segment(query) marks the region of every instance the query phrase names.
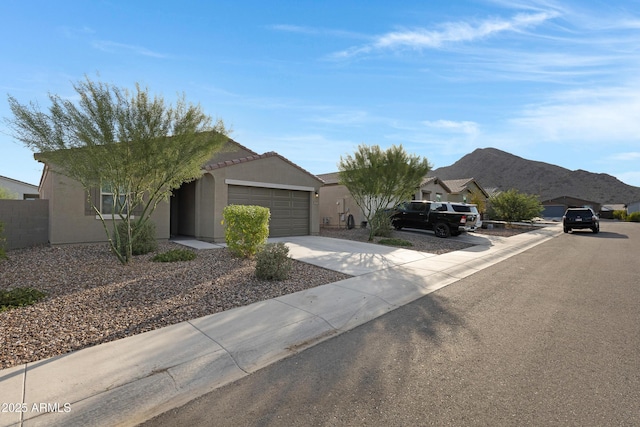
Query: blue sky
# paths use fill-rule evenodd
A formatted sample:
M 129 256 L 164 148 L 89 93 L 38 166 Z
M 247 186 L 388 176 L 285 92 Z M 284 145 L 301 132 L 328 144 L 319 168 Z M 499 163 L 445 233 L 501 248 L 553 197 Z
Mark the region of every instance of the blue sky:
M 435 168 L 449 165 L 477 148 L 495 147 L 525 158 L 611 175 L 631 185 L 640 186 L 640 1 L 465 0 L 447 1 L 210 1 L 77 0 L 41 1 L 3 0 L 0 6 L 0 54 L 0 117 L 10 117 L 7 93 L 24 103 L 36 100 L 44 110 L 48 107 L 48 92 L 73 98 L 72 83 L 85 77 L 133 89 L 137 81 L 172 103 L 181 92 L 192 103 L 200 103 L 206 113 L 225 122 L 235 140 L 257 152 L 275 151 L 315 174 L 337 171 L 339 156 L 352 153 L 360 143 L 385 147 L 401 143 L 408 152 L 426 157 Z M 42 170 L 30 151 L 12 139 L 4 122 L 0 122 L 0 174 L 37 185 Z

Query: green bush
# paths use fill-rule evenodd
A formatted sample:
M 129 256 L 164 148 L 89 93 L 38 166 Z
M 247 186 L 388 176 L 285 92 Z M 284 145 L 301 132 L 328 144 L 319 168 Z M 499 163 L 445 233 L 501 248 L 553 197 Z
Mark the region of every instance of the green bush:
M 380 244 L 392 246 L 400 246 L 409 247 L 414 245 L 410 242 L 406 240 L 397 238 L 387 238 L 385 239 L 381 239 L 377 242 Z
M 133 237 L 134 235 L 132 246 L 132 255 L 143 255 L 157 250 L 158 245 L 156 238 L 156 231 L 155 224 L 148 220 L 141 225 L 137 222 L 131 223 L 131 232 Z M 119 222 L 117 225 L 117 231 L 119 235 L 119 245 L 118 250 L 122 253 L 126 253 L 126 246 L 128 243 L 127 227 L 125 222 Z
M 619 220 L 625 221 L 627 218 L 627 214 L 625 210 L 614 210 L 613 213 L 613 218 Z
M 640 222 L 640 212 L 633 212 L 626 217 L 627 221 L 636 222 Z
M 152 259 L 153 262 L 172 262 L 189 261 L 194 260 L 197 256 L 195 252 L 185 249 L 174 249 L 155 255 Z
M 292 268 L 292 261 L 289 255 L 289 248 L 282 242 L 266 244 L 256 255 L 256 269 L 255 273 L 257 278 L 267 280 L 283 280 L 287 279 Z
M 32 288 L 16 288 L 9 290 L 0 290 L 0 312 L 2 312 L 14 308 L 31 305 L 41 300 L 46 297 L 45 293 Z
M 371 219 L 371 226 L 373 229 L 373 235 L 380 237 L 391 237 L 392 227 L 391 220 L 388 214 L 383 210 L 379 210 Z
M 5 244 L 6 239 L 4 236 L 4 223 L 0 221 L 0 260 L 7 259 Z
M 225 226 L 225 239 L 229 249 L 236 255 L 247 258 L 252 258 L 266 242 L 269 234 L 269 226 L 270 212 L 268 208 L 258 206 L 242 205 L 229 205 L 224 208 L 222 222 Z
M 540 215 L 544 209 L 537 196 L 521 193 L 514 189 L 502 192 L 490 198 L 490 209 L 491 219 L 500 219 L 508 222 L 521 221 L 528 221 Z

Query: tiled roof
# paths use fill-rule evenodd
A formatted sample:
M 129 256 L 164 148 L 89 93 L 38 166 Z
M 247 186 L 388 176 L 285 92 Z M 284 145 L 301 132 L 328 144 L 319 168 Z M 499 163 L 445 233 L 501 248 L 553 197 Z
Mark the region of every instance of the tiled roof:
M 282 156 L 275 152 L 271 151 L 260 155 L 257 154 L 240 158 L 205 165 L 203 169 L 210 171 L 239 164 L 267 158 L 272 157 L 277 157 L 282 160 L 294 167 L 307 174 L 311 176 L 321 182 L 325 182 L 321 178 L 311 173 L 304 169 Z
M 37 188 L 37 186 L 26 182 L 15 179 L 8 177 L 0 175 L 0 180 L 6 180 L 15 183 L 23 185 L 32 187 Z
M 270 152 L 260 155 L 257 154 L 245 157 L 208 164 L 204 166 L 204 169 L 209 171 L 225 167 L 248 162 L 274 156 L 277 153 L 273 152 Z
M 463 178 L 465 179 L 449 180 L 443 181 L 444 184 L 450 189 L 451 193 L 459 193 L 465 190 L 470 182 L 474 181 L 474 179 L 472 178 Z
M 437 183 L 438 178 L 434 176 L 428 176 L 424 178 L 420 185 L 421 186 L 422 186 L 435 182 Z
M 328 185 L 333 184 L 337 184 L 339 181 L 339 172 L 331 172 L 333 173 L 318 174 L 320 175 L 316 175 L 321 179 Z
M 236 145 L 240 148 L 251 153 L 253 155 L 258 155 L 258 153 L 254 151 L 239 143 L 231 138 L 228 138 L 228 142 Z

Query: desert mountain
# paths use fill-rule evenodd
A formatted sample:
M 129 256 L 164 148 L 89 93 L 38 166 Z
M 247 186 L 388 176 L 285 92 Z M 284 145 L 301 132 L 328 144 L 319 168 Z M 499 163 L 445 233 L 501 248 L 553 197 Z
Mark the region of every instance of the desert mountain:
M 542 162 L 528 160 L 494 148 L 478 149 L 463 157 L 451 166 L 443 167 L 433 170 L 429 175 L 438 177 L 444 180 L 466 178 L 475 178 L 478 183 L 486 189 L 494 188 L 505 191 L 513 188 L 525 193 L 539 195 L 541 200 L 546 200 L 562 196 L 569 196 L 605 204 L 626 204 L 640 200 L 640 187 L 627 185 L 611 175 L 578 170 L 573 171 L 554 165 Z

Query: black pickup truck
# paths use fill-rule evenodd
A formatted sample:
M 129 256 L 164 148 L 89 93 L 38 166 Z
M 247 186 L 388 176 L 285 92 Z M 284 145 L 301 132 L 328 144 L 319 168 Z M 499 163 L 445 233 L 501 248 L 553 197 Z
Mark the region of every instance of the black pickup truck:
M 397 206 L 389 212 L 392 225 L 395 229 L 410 228 L 416 228 L 429 230 L 433 230 L 436 236 L 444 238 L 451 236 L 456 236 L 460 235 L 467 225 L 467 221 L 475 223 L 476 219 L 476 215 L 472 213 L 467 213 L 451 212 L 446 209 L 436 208 L 438 206 L 442 207 L 443 203 L 439 203 L 427 201 L 411 201 L 402 203 Z

